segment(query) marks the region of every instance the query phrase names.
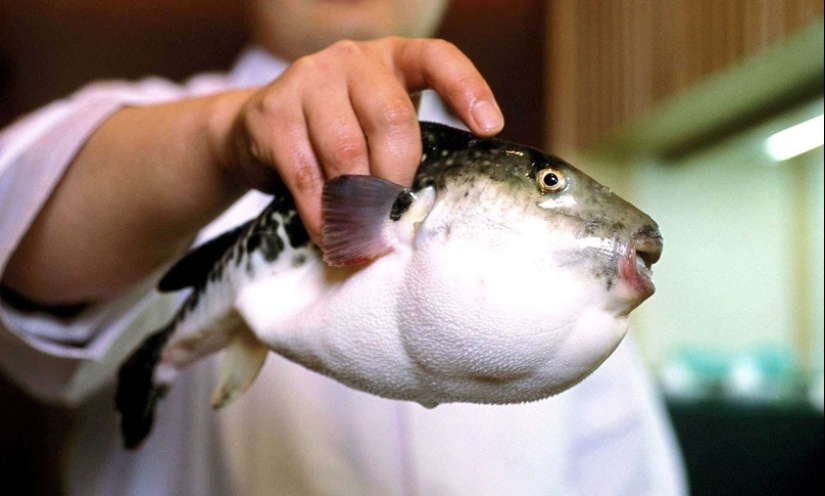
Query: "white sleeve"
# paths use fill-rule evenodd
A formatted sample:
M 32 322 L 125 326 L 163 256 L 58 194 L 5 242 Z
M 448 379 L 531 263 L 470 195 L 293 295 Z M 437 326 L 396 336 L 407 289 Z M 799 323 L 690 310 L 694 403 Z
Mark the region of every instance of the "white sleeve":
M 44 315 L 16 311 L 4 302 L 0 302 L 0 370 L 35 397 L 69 403 L 76 402 L 113 377 L 118 364 L 135 344 L 169 317 L 179 295 L 161 297 L 155 293 L 148 281 L 105 303 L 96 306 L 69 320 L 61 320 Z M 123 106 L 157 103 L 188 96 L 226 89 L 222 77 L 200 77 L 183 86 L 153 77 L 137 83 L 111 82 L 93 84 L 68 98 L 49 105 L 19 120 L 0 133 L 0 275 L 4 271 L 9 258 L 59 181 L 71 161 L 89 137 L 106 119 Z
M 679 447 L 661 396 L 635 349 L 632 339 L 628 335 L 611 356 L 589 377 L 563 394 L 570 396 L 572 406 L 568 420 L 570 440 L 568 455 L 569 465 L 568 479 L 578 494 L 644 496 L 682 496 L 688 494 L 687 483 Z

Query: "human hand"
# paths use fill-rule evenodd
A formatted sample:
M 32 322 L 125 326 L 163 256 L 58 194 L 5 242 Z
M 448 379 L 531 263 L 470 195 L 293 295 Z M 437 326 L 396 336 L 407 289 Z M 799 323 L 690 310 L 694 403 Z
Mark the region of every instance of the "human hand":
M 275 81 L 247 97 L 235 119 L 226 146 L 224 165 L 248 187 L 273 192 L 283 183 L 292 192 L 299 213 L 311 237 L 319 243 L 322 222 L 321 209 L 321 191 L 325 180 L 343 174 L 374 174 L 403 185 L 411 184 L 422 153 L 416 110 L 410 94 L 428 88 L 433 88 L 471 131 L 480 136 L 493 136 L 503 128 L 503 118 L 488 85 L 469 59 L 453 45 L 441 40 L 407 39 L 392 37 L 364 42 L 342 41 L 317 53 L 297 60 Z

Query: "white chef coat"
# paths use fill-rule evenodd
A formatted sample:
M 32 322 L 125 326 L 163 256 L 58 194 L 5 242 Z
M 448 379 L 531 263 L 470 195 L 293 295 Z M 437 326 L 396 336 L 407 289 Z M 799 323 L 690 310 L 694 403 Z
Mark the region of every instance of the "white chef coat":
M 627 339 L 598 371 L 573 389 L 537 403 L 502 406 L 446 404 L 430 410 L 415 403 L 387 400 L 356 391 L 272 354 L 251 390 L 218 413 L 208 406 L 219 356 L 206 359 L 183 372 L 159 408 L 154 430 L 143 446 L 135 452 L 122 450 L 113 405 L 113 376 L 126 355 L 148 334 L 167 321 L 185 294 L 159 295 L 152 288 L 156 277 L 70 320 L 18 312 L 3 303 L 0 307 L 0 369 L 33 396 L 74 405 L 76 412 L 64 478 L 66 494 L 77 495 L 468 495 L 675 495 L 687 492 L 680 455 L 660 398 Z M 230 73 L 200 75 L 181 85 L 154 78 L 136 82 L 99 82 L 17 121 L 0 134 L 0 272 L 77 151 L 99 124 L 123 105 L 143 105 L 269 82 L 286 67 L 260 49 L 248 49 Z M 270 198 L 252 191 L 206 228 L 198 239 L 207 239 L 257 214 Z M 421 119 L 454 123 L 434 96 L 428 93 L 422 101 Z

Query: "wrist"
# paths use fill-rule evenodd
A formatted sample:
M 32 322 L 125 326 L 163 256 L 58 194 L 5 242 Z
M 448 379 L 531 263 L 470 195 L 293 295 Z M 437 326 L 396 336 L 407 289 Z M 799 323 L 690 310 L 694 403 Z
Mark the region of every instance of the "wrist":
M 251 188 L 243 173 L 240 164 L 243 157 L 239 157 L 240 144 L 237 129 L 237 121 L 244 105 L 258 89 L 245 89 L 219 94 L 212 98 L 207 106 L 206 128 L 204 133 L 207 138 L 207 144 L 212 162 L 224 178 L 227 189 L 243 192 Z

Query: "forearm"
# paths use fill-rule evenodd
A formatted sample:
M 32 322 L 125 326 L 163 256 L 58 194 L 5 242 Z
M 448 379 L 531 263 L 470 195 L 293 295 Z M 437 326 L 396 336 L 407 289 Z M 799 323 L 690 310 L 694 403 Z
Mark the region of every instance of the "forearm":
M 278 78 L 265 87 L 150 107 L 122 109 L 98 128 L 78 154 L 11 259 L 1 283 L 35 302 L 54 305 L 103 299 L 140 280 L 188 246 L 197 231 L 250 188 L 273 192 L 288 188 L 311 239 L 318 241 L 322 226 L 321 193 L 325 179 L 342 174 L 373 174 L 404 185 L 410 185 L 422 153 L 417 116 L 410 94 L 432 87 L 469 128 L 479 136 L 491 136 L 500 130 L 504 122 L 490 88 L 469 60 L 454 45 L 438 40 L 420 40 L 392 37 L 366 42 L 340 42 L 295 62 Z
M 11 258 L 3 276 L 3 285 L 37 303 L 58 304 L 95 301 L 107 297 L 139 281 L 187 247 L 199 229 L 244 193 L 246 187 L 228 172 L 224 141 L 240 106 L 251 92 L 245 91 L 154 106 L 125 108 L 115 114 L 96 130 L 69 166 L 64 176 Z

